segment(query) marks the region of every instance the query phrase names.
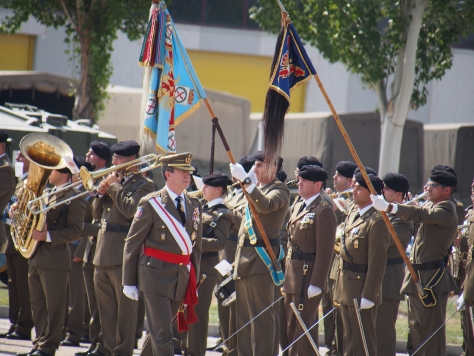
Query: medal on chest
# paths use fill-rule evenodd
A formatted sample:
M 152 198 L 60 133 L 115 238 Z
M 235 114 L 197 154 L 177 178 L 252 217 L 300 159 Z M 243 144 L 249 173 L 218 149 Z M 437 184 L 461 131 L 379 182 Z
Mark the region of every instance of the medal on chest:
M 193 223 L 193 231 L 191 234 L 191 239 L 194 240 L 195 240 L 197 236 L 197 232 L 199 225 L 200 221 L 199 212 L 199 208 L 195 207 L 194 210 L 192 219 Z
M 306 229 L 311 225 L 314 223 L 314 219 L 315 213 L 306 213 L 300 223 L 300 230 Z

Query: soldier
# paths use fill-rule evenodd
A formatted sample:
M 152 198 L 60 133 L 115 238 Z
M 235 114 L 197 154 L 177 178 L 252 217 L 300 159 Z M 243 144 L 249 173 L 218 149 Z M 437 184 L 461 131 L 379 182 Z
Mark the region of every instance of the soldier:
M 404 262 L 394 241 L 391 236 L 389 248 L 387 252 L 387 261 L 385 273 L 382 285 L 382 303 L 377 308 L 376 330 L 377 332 L 377 355 L 396 355 L 396 331 L 395 326 L 398 314 L 400 300 L 404 300 L 404 296 L 400 292 L 404 276 Z M 382 179 L 384 184 L 383 195 L 387 202 L 400 204 L 406 200 L 409 189 L 409 183 L 407 178 L 403 174 L 393 173 L 387 173 Z M 405 251 L 411 239 L 413 232 L 413 223 L 400 218 L 392 214 L 388 214 L 390 220 Z
M 129 299 L 122 292 L 122 268 L 125 240 L 140 199 L 154 190 L 154 184 L 139 172 L 137 166 L 127 168 L 121 172 L 112 173 L 99 184 L 98 195 L 93 203 L 93 217 L 101 220 L 101 229 L 98 234 L 97 244 L 94 259 L 95 270 L 94 275 L 94 282 L 101 323 L 104 346 L 110 354 L 123 356 L 132 355 L 134 349 L 137 318 L 137 302 Z M 112 164 L 117 165 L 137 159 L 140 147 L 136 141 L 121 141 L 110 148 L 114 154 Z
M 447 299 L 450 292 L 456 290 L 456 283 L 446 268 L 449 250 L 456 236 L 457 228 L 457 220 L 455 203 L 451 199 L 457 184 L 457 179 L 453 169 L 446 166 L 436 166 L 431 172 L 429 180 L 425 186 L 429 202 L 421 206 L 412 206 L 394 203 L 387 203 L 382 196 L 371 196 L 375 208 L 416 223 L 422 223 L 414 242 L 410 256 L 413 267 L 420 277 L 420 281 L 425 289 L 431 289 L 430 297 L 436 304 L 427 308 L 419 296 L 418 292 L 409 272 L 407 272 L 400 292 L 408 295 L 409 301 L 408 319 L 412 338 L 413 349 L 417 350 L 424 342 L 428 340 L 439 327 L 443 325 L 441 330 L 423 346 L 419 353 L 421 355 L 446 355 L 446 339 L 444 322 L 446 314 Z
M 332 262 L 328 279 L 328 289 L 327 293 L 323 293 L 321 302 L 324 316 L 334 307 L 334 286 L 339 270 L 339 257 L 342 231 L 342 227 L 348 212 L 341 210 L 335 206 L 334 207 L 337 225 L 335 243 Z M 337 308 L 333 314 L 329 314 L 324 320 L 325 343 L 329 350 L 329 355 L 342 356 L 343 344 L 343 328 L 341 314 Z M 358 164 L 348 161 L 341 161 L 336 164 L 336 170 L 333 177 L 334 187 L 337 193 L 350 192 L 352 185 L 352 179 Z M 340 196 L 347 201 L 353 206 L 352 197 L 352 193 L 348 194 Z
M 86 210 L 84 225 L 81 242 L 77 249 L 72 262 L 78 262 L 83 261 L 82 271 L 87 297 L 87 303 L 86 307 L 89 308 L 90 317 L 88 338 L 91 343 L 88 350 L 84 352 L 76 352 L 74 356 L 82 356 L 91 355 L 100 356 L 104 355 L 108 352 L 103 345 L 101 330 L 101 326 L 97 301 L 94 285 L 94 275 L 95 267 L 93 263 L 97 241 L 97 236 L 100 228 L 99 221 L 93 218 L 92 207 L 94 195 L 90 195 L 85 198 Z M 94 141 L 90 143 L 90 148 L 86 155 L 86 162 L 92 165 L 94 171 L 100 170 L 106 168 L 110 163 L 112 159 L 112 152 L 108 144 L 103 142 Z M 98 184 L 102 179 L 94 183 Z
M 232 211 L 234 224 L 231 231 L 226 244 L 224 250 L 220 252 L 220 259 L 228 261 L 230 264 L 234 263 L 238 240 L 238 235 L 242 219 L 245 214 L 245 206 L 246 200 L 242 189 L 239 185 L 227 199 L 226 204 Z M 227 339 L 236 332 L 236 303 L 234 302 L 225 308 L 219 302 L 218 308 L 221 338 L 226 341 Z M 235 335 L 223 344 L 223 355 L 235 356 L 237 354 L 236 341 L 237 337 Z M 255 159 L 252 155 L 241 157 L 239 162 L 243 167 L 246 172 L 249 172 L 255 163 Z
M 266 252 L 264 242 L 247 205 L 246 210 L 246 218 L 242 220 L 239 232 L 239 242 L 236 256 L 234 276 L 236 280 L 236 295 L 237 327 L 240 328 L 247 323 L 275 301 L 275 286 L 269 270 L 264 260 Z M 280 158 L 277 166 L 264 164 L 264 152 L 257 152 L 254 156 L 256 160 L 254 170 L 257 180 L 257 184 L 252 183 L 247 173 L 240 164 L 230 164 L 232 176 L 244 183 L 251 202 L 257 210 L 259 217 L 277 259 L 280 254 L 280 231 L 289 206 L 289 187 L 277 180 L 277 174 L 281 169 L 283 159 Z M 271 308 L 252 322 L 252 326 L 247 326 L 237 334 L 237 346 L 239 355 L 270 355 L 274 350 L 276 334 L 275 325 L 275 309 Z M 249 236 L 249 230 L 252 225 L 255 235 Z
M 34 230 L 32 237 L 39 242 L 36 253 L 29 260 L 29 287 L 36 337 L 33 343 L 33 349 L 28 353 L 18 355 L 54 356 L 62 337 L 66 306 L 67 281 L 71 265 L 71 256 L 67 244 L 80 238 L 84 216 L 84 201 L 81 197 L 47 211 L 46 227 L 41 231 Z M 59 170 L 53 170 L 49 178 L 49 183 L 54 186 L 53 190 L 58 190 L 70 182 L 71 173 L 67 167 Z M 55 204 L 73 196 L 78 192 L 71 188 L 54 194 L 47 202 L 47 206 Z M 14 203 L 12 210 L 16 208 Z
M 200 269 L 201 273 L 207 276 L 205 283 L 199 289 L 199 302 L 195 309 L 199 321 L 191 326 L 185 342 L 186 347 L 185 355 L 205 356 L 206 351 L 208 330 L 209 310 L 213 294 L 214 288 L 219 281 L 219 273 L 214 267 L 220 262 L 218 252 L 224 249 L 227 239 L 234 224 L 231 211 L 224 204 L 224 198 L 227 192 L 227 186 L 230 180 L 227 175 L 217 172 L 211 175 L 205 175 L 203 178 L 203 199 L 207 201 L 202 210 L 202 251 Z
M 308 328 L 312 326 L 318 318 L 318 310 L 322 292 L 327 289 L 327 278 L 332 258 L 336 228 L 336 218 L 334 212 L 327 201 L 322 199 L 320 195 L 324 182 L 327 178 L 327 172 L 318 166 L 302 166 L 298 173 L 298 194 L 303 199 L 291 209 L 288 227 L 289 235 L 285 282 L 283 287 L 286 313 L 288 324 L 287 332 L 289 341 L 292 342 L 304 333 L 289 303 L 294 303 L 298 308 L 304 321 Z M 289 355 L 313 355 L 314 351 L 307 337 L 304 336 L 290 348 Z M 318 344 L 318 327 L 314 327 L 309 333 Z
M 5 225 L 3 219 L 0 219 L 0 241 L 6 241 L 5 256 L 7 265 L 8 277 L 9 309 L 10 328 L 5 334 L 1 334 L 0 337 L 5 337 L 10 339 L 31 340 L 31 330 L 33 326 L 33 322 L 31 312 L 31 305 L 29 299 L 27 274 L 28 276 L 28 271 L 27 260 L 16 250 L 11 237 L 10 228 L 10 220 L 8 217 L 8 211 L 4 211 Z M 16 183 L 15 172 L 10 162 L 7 152 L 7 147 L 8 133 L 4 130 L 0 128 L 0 180 L 2 183 L 0 187 L 0 208 L 2 212 L 7 208 L 13 193 L 19 189 L 23 184 L 23 176 L 18 186 Z M 20 151 L 17 156 L 17 161 L 23 160 L 27 162 L 24 164 L 23 171 L 27 174 L 29 165 L 29 161 L 25 160 Z
M 84 299 L 85 293 L 85 289 L 83 275 L 82 258 L 76 257 L 76 253 L 83 257 L 86 238 L 81 239 L 70 243 L 68 245 L 72 257 L 71 270 L 68 279 L 68 292 L 67 294 L 68 306 L 65 317 L 65 326 L 66 338 L 61 342 L 61 346 L 79 346 L 80 341 L 84 331 L 84 313 L 85 303 Z M 83 166 L 90 171 L 93 169 L 92 165 L 86 161 L 84 157 L 74 157 L 74 161 L 79 169 Z M 91 204 L 87 198 L 85 200 L 85 207 L 84 222 L 92 222 Z M 73 183 L 77 182 L 79 178 L 73 174 L 72 181 Z M 75 188 L 81 192 L 86 189 L 81 185 Z M 81 235 L 83 237 L 84 230 Z
M 357 297 L 360 307 L 360 314 L 368 349 L 370 355 L 376 355 L 377 350 L 375 325 L 376 317 L 376 306 L 381 303 L 382 282 L 385 270 L 389 240 L 389 233 L 380 213 L 372 205 L 369 190 L 361 172 L 356 168 L 353 180 L 353 197 L 355 206 L 346 219 L 343 231 L 340 254 L 340 268 L 335 287 L 334 300 L 340 307 L 343 325 L 343 337 L 344 355 L 365 355 L 364 347 L 353 299 Z M 380 194 L 383 188 L 383 181 L 374 174 L 368 173 L 369 178 L 376 192 Z
M 462 293 L 458 299 L 457 304 L 457 309 L 462 311 L 461 317 L 463 333 L 463 355 L 468 356 L 474 355 L 474 341 L 473 332 L 472 315 L 474 304 L 474 265 L 473 261 L 474 239 L 474 214 L 473 205 L 470 205 L 466 210 L 466 214 L 464 223 L 468 226 L 463 228 L 463 233 L 468 239 L 469 250 L 467 258 L 466 273 Z M 474 205 L 474 180 L 471 189 L 471 201 Z
M 182 153 L 161 157 L 162 173 L 166 183 L 165 187 L 159 191 L 148 195 L 141 200 L 135 215 L 134 220 L 126 241 L 123 262 L 123 293 L 130 298 L 138 301 L 138 290 L 144 293 L 146 308 L 146 313 L 149 329 L 141 355 L 173 355 L 172 328 L 172 321 L 177 312 L 181 302 L 187 305 L 188 322 L 194 313 L 193 306 L 197 303 L 196 290 L 196 281 L 200 274 L 202 226 L 201 217 L 201 205 L 198 200 L 187 195 L 185 190 L 191 183 L 190 171 L 195 170 L 191 165 L 192 153 Z M 178 322 L 185 320 L 182 314 L 182 318 L 178 318 Z

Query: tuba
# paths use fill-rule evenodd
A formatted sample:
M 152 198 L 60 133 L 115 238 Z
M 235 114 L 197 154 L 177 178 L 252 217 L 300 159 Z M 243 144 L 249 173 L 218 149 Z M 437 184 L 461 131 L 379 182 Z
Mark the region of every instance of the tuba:
M 41 196 L 46 185 L 52 170 L 61 169 L 67 166 L 62 157 L 67 156 L 73 157 L 73 153 L 71 149 L 64 141 L 50 134 L 38 133 L 34 133 L 25 136 L 20 143 L 20 151 L 30 162 L 28 177 L 24 184 L 20 189 L 18 193 L 18 199 L 16 208 L 12 212 L 11 235 L 15 247 L 21 254 L 25 258 L 30 259 L 35 253 L 39 242 L 32 238 L 33 230 L 43 231 L 46 223 L 46 212 L 34 215 L 28 208 L 28 202 Z M 42 209 L 46 205 L 44 200 L 39 200 L 35 203 Z

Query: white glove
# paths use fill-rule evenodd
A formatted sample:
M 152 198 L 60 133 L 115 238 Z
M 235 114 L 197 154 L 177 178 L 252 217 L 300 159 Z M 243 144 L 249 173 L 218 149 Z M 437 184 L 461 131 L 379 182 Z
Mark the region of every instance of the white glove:
M 361 299 L 360 308 L 361 309 L 369 309 L 373 307 L 375 305 L 374 302 L 373 302 L 362 297 Z
M 255 166 L 252 166 L 252 167 L 248 173 L 248 177 L 250 178 L 252 183 L 255 184 L 257 184 L 257 178 L 255 173 L 254 172 Z
M 310 298 L 310 299 L 321 294 L 322 291 L 321 288 L 318 287 L 313 285 L 309 285 L 308 290 L 308 298 Z
M 380 211 L 386 211 L 389 205 L 389 203 L 385 201 L 384 197 L 381 194 L 380 196 L 374 195 L 371 194 L 370 197 L 373 203 L 374 208 Z
M 138 302 L 139 296 L 138 290 L 136 286 L 124 286 L 123 289 L 123 293 L 129 298 Z
M 193 175 L 192 176 L 192 177 L 197 189 L 200 190 L 202 190 L 203 186 L 204 186 L 203 179 L 200 177 Z
M 465 306 L 465 302 L 463 294 L 461 294 L 458 298 L 456 302 L 456 309 L 457 311 L 461 311 L 464 310 Z
M 231 175 L 240 181 L 244 181 L 248 176 L 247 172 L 245 170 L 242 165 L 238 164 L 231 164 L 233 163 L 229 164 L 231 173 Z

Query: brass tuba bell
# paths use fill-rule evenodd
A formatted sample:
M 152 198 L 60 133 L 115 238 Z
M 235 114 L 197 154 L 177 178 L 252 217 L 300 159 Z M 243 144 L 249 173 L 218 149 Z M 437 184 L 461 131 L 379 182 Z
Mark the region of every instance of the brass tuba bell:
M 39 242 L 32 238 L 33 230 L 43 231 L 46 221 L 46 212 L 35 215 L 30 212 L 28 208 L 29 201 L 41 196 L 50 176 L 52 170 L 61 169 L 67 166 L 62 157 L 65 156 L 73 157 L 73 153 L 70 147 L 62 140 L 52 135 L 43 133 L 35 133 L 24 136 L 20 143 L 20 150 L 26 159 L 30 161 L 28 177 L 24 184 L 20 189 L 17 197 L 18 199 L 16 207 L 12 212 L 11 235 L 16 249 L 20 252 L 22 256 L 28 259 L 32 257 L 35 253 Z M 40 200 L 35 203 L 42 207 L 46 204 L 44 200 Z

